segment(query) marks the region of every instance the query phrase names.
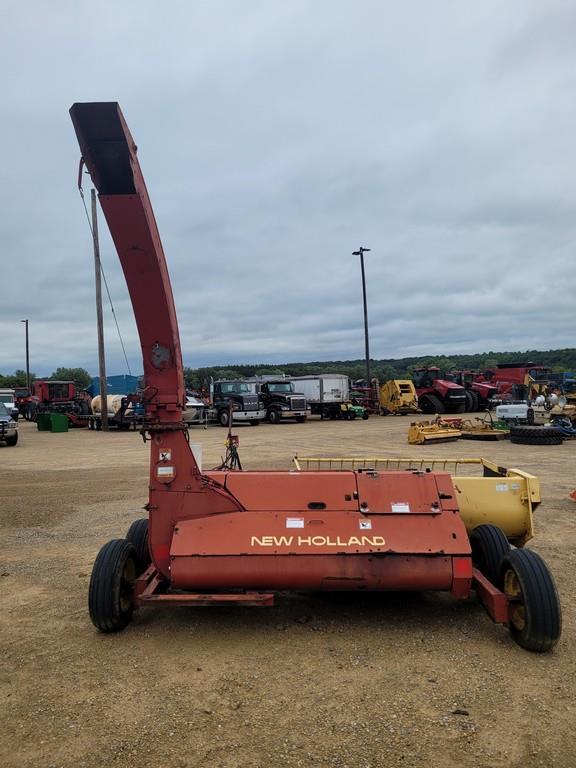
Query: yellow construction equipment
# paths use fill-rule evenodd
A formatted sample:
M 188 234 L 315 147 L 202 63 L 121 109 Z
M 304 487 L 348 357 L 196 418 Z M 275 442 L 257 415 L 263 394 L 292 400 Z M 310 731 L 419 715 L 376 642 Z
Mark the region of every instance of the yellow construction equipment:
M 412 380 L 389 380 L 380 386 L 379 395 L 380 414 L 404 415 L 412 413 L 420 413 L 416 391 Z
M 408 432 L 408 443 L 412 445 L 420 445 L 435 442 L 444 442 L 456 440 L 462 436 L 462 432 L 451 423 L 438 417 L 433 421 L 412 422 Z
M 294 456 L 293 461 L 297 471 L 342 470 L 351 470 L 376 473 L 381 471 L 402 469 L 422 473 L 429 471 L 450 472 L 457 498 L 460 514 L 469 533 L 480 525 L 488 523 L 498 526 L 514 546 L 521 547 L 533 537 L 533 511 L 541 504 L 540 485 L 537 477 L 517 469 L 508 469 L 483 458 L 429 458 L 425 459 L 381 457 L 339 457 L 325 458 Z M 576 489 L 571 496 L 576 502 Z

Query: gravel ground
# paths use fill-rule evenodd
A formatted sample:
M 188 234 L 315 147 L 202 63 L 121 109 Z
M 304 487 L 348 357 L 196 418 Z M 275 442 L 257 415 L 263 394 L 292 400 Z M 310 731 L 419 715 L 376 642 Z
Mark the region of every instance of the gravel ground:
M 391 766 L 482 768 L 572 768 L 576 765 L 575 648 L 576 506 L 567 496 L 576 483 L 574 468 L 575 442 L 546 447 L 461 442 L 412 449 L 406 444 L 407 419 L 373 417 L 367 422 L 314 422 L 238 429 L 244 468 L 289 468 L 291 455 L 482 455 L 540 476 L 544 502 L 536 514 L 536 538 L 529 544 L 546 558 L 557 580 L 563 606 L 564 635 L 552 654 L 535 656 L 514 645 L 505 629 L 494 625 L 474 600 L 456 603 L 448 595 L 282 595 L 275 608 L 141 610 L 126 632 L 112 636 L 99 635 L 88 621 L 86 595 L 92 563 L 99 547 L 108 539 L 123 535 L 146 501 L 148 449 L 136 433 L 96 433 L 78 430 L 63 434 L 38 433 L 32 424 L 21 423 L 21 443 L 15 448 L 0 447 L 0 561 L 0 696 L 0 764 L 6 768 L 128 766 L 235 768 L 270 766 L 326 766 L 360 768 Z M 215 466 L 223 451 L 224 429 L 193 430 L 192 441 L 202 443 L 205 467 Z

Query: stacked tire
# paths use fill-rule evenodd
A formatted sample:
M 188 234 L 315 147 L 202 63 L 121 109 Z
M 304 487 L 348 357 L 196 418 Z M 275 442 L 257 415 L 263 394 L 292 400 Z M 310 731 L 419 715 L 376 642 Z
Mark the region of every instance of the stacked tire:
M 516 444 L 539 445 L 558 445 L 563 443 L 563 436 L 560 430 L 553 427 L 541 426 L 513 426 L 510 430 L 510 441 Z

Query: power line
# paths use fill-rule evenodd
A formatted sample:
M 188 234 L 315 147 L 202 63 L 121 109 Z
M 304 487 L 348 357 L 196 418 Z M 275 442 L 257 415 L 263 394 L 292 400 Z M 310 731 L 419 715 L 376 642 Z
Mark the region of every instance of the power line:
M 114 319 L 117 331 L 129 374 L 132 375 L 124 344 L 117 319 L 108 285 L 102 264 L 100 262 L 100 268 L 111 309 Z M 78 187 L 82 201 L 90 231 L 93 238 L 93 231 L 84 196 L 82 186 Z

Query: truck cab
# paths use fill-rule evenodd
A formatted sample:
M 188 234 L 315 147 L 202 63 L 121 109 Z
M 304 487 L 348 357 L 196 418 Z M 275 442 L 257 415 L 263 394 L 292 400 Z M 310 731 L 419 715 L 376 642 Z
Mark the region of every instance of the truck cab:
M 266 411 L 266 418 L 272 424 L 276 424 L 285 419 L 294 419 L 298 422 L 305 422 L 308 413 L 306 397 L 301 393 L 296 392 L 293 382 L 284 379 L 256 382 L 256 387 Z
M 19 412 L 16 402 L 15 390 L 13 389 L 4 388 L 0 390 L 0 400 L 4 405 L 9 414 L 15 422 L 18 420 Z
M 232 411 L 232 421 L 237 422 L 244 422 L 254 425 L 259 424 L 266 416 L 266 410 L 262 403 L 258 393 L 254 392 L 254 387 L 250 383 L 240 380 L 220 380 L 214 382 L 212 399 L 218 423 L 222 426 L 229 426 L 230 407 Z

